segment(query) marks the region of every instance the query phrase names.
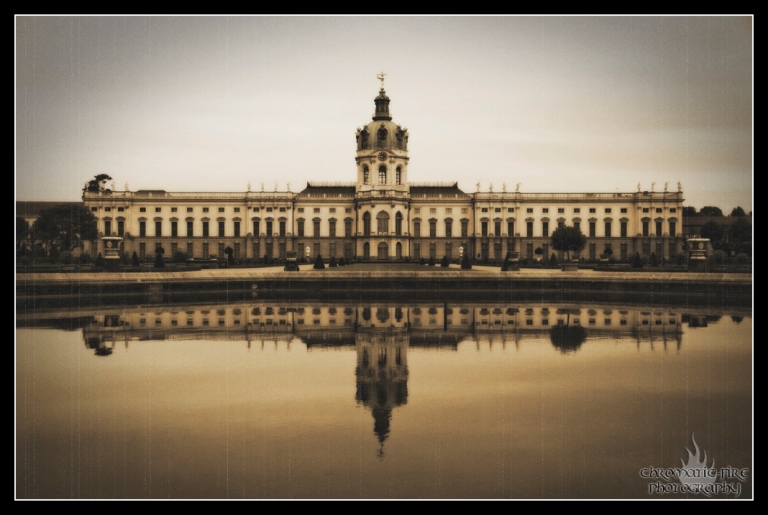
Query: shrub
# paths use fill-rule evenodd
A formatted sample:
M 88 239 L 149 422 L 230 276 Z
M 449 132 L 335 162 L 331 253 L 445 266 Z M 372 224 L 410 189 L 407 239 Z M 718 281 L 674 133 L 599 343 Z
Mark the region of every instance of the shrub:
M 441 267 L 446 268 L 444 267 L 449 267 L 449 262 L 447 256 L 444 256 L 441 262 Z
M 430 257 L 428 264 L 428 266 L 432 266 L 431 267 L 435 266 L 434 258 L 432 257 Z
M 318 254 L 314 263 L 313 269 L 324 269 L 325 265 L 322 256 Z
M 654 267 L 658 266 L 659 262 L 655 252 L 653 252 L 651 253 L 650 262 L 651 266 Z
M 425 265 L 425 259 L 423 258 L 421 258 L 419 262 L 420 265 Z
M 95 264 L 96 268 L 103 268 L 105 265 L 105 261 L 101 253 L 99 253 L 96 260 Z
M 188 256 L 186 252 L 178 251 L 177 251 L 173 254 L 172 259 L 172 261 L 176 263 L 184 263 L 188 260 Z
M 472 267 L 469 257 L 469 256 L 466 252 L 462 258 L 461 269 L 471 269 Z
M 134 251 L 131 258 L 131 265 L 135 267 L 136 267 L 140 266 L 140 261 L 138 256 L 136 252 Z
M 643 266 L 641 258 L 639 252 L 637 252 L 632 262 L 632 268 L 636 269 L 640 269 Z
M 555 254 L 556 253 L 552 253 L 550 257 L 549 262 L 550 266 L 557 266 L 558 262 L 557 258 Z
M 685 265 L 687 261 L 687 257 L 684 253 L 679 253 L 674 258 L 677 265 Z
M 617 260 L 615 257 L 611 256 L 608 260 L 609 264 L 614 264 L 618 261 Z
M 749 264 L 750 262 L 750 257 L 746 254 L 742 253 L 735 255 L 735 260 L 737 264 Z
M 716 250 L 708 257 L 710 264 L 720 265 L 724 264 L 727 258 L 727 254 L 721 250 Z
M 329 267 L 337 267 L 337 263 L 335 259 L 335 256 L 332 256 L 329 265 Z

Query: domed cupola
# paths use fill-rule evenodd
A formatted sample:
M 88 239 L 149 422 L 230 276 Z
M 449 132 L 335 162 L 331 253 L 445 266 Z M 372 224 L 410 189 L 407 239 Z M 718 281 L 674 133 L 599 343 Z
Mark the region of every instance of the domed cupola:
M 357 184 L 364 189 L 393 189 L 405 191 L 407 187 L 408 141 L 408 130 L 393 122 L 389 110 L 390 99 L 386 94 L 383 83 L 384 73 L 377 76 L 382 82 L 379 93 L 375 98 L 375 111 L 370 122 L 362 128 L 357 128 L 356 137 L 358 177 Z
M 383 149 L 407 151 L 408 135 L 408 131 L 400 126 L 393 122 L 389 110 L 390 98 L 387 96 L 382 83 L 378 96 L 374 98 L 375 106 L 375 111 L 371 122 L 361 129 L 357 128 L 356 135 L 357 151 Z M 379 77 L 383 83 L 383 76 Z

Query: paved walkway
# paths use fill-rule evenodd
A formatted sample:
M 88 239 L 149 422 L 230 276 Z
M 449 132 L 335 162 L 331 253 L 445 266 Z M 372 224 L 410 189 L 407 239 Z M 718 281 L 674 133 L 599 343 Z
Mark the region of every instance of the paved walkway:
M 299 272 L 285 272 L 282 266 L 255 268 L 207 269 L 192 271 L 179 271 L 175 270 L 120 273 L 109 272 L 71 273 L 64 272 L 16 274 L 16 281 L 24 282 L 28 281 L 44 283 L 69 282 L 150 282 L 175 280 L 186 281 L 256 280 L 284 278 L 313 277 L 328 279 L 335 277 L 388 277 L 404 279 L 411 277 L 439 277 L 464 278 L 496 276 L 512 280 L 526 278 L 556 279 L 577 277 L 582 278 L 629 280 L 673 280 L 748 283 L 752 283 L 752 275 L 741 273 L 695 273 L 673 272 L 641 272 L 628 270 L 614 271 L 596 271 L 587 269 L 569 272 L 564 272 L 557 269 L 541 269 L 525 268 L 515 272 L 502 272 L 498 266 L 473 265 L 472 270 L 461 270 L 460 265 L 451 265 L 449 270 L 425 266 L 421 269 L 393 270 L 377 270 L 371 265 L 356 265 L 334 269 L 314 270 L 311 265 L 302 265 Z

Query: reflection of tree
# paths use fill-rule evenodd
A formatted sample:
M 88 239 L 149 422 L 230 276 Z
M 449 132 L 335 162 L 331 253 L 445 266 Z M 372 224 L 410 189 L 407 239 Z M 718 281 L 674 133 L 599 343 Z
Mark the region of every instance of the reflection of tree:
M 732 321 L 737 324 L 741 323 L 743 321 L 743 317 L 739 316 L 731 316 Z
M 586 330 L 581 326 L 556 325 L 551 327 L 550 332 L 550 338 L 554 347 L 564 354 L 574 352 L 579 349 L 582 344 L 586 339 Z

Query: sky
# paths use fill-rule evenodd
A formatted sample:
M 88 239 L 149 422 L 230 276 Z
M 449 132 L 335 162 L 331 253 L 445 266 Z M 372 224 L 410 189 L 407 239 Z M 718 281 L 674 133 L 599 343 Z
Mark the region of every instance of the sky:
M 218 191 L 275 190 L 301 191 L 308 181 L 355 181 L 355 130 L 370 122 L 383 71 L 393 120 L 409 130 L 409 182 L 457 182 L 464 191 L 514 189 L 519 182 L 521 192 L 628 192 L 682 186 L 687 206 L 716 205 L 728 214 L 736 205 L 753 210 L 753 20 L 752 16 L 672 17 L 331 17 L 16 16 L 16 128 L 16 200 L 78 201 L 85 183 L 101 172 L 112 176 L 116 190 Z

